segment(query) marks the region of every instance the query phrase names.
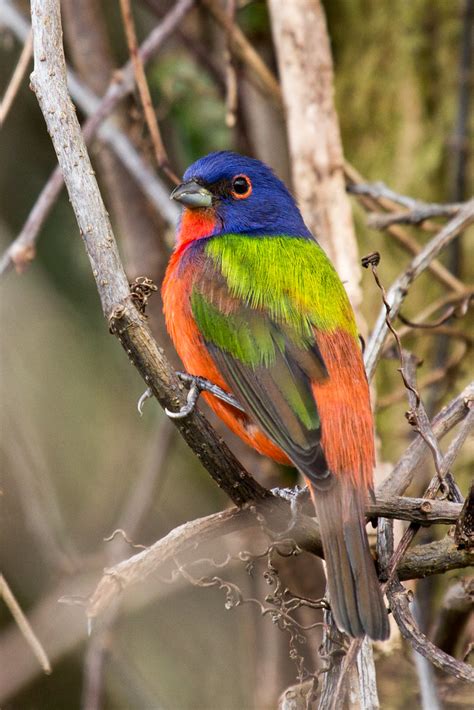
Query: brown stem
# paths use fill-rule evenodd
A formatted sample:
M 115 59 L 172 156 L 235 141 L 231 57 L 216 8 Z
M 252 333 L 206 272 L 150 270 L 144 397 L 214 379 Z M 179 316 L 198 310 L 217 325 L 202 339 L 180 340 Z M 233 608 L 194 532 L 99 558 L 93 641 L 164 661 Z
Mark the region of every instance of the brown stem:
M 131 6 L 130 0 L 120 0 L 120 4 L 124 27 L 129 51 L 133 67 L 135 78 L 149 131 L 152 139 L 157 164 L 174 184 L 179 184 L 179 179 L 170 167 L 166 150 L 164 146 L 153 106 L 150 92 L 145 74 L 143 62 L 140 56 L 134 21 Z
M 143 317 L 137 311 L 130 297 L 128 282 L 122 266 L 108 216 L 101 198 L 75 111 L 68 94 L 60 17 L 58 0 L 33 1 L 32 6 L 32 24 L 34 36 L 35 67 L 31 80 L 50 133 L 96 282 L 104 313 L 112 330 L 117 336 L 145 381 L 163 406 L 173 410 L 184 404 L 180 383 L 170 365 L 153 339 Z M 176 425 L 195 453 L 217 482 L 237 505 L 241 505 L 250 500 L 263 499 L 270 494 L 249 475 L 219 438 L 201 414 L 195 412 L 187 420 L 177 420 Z

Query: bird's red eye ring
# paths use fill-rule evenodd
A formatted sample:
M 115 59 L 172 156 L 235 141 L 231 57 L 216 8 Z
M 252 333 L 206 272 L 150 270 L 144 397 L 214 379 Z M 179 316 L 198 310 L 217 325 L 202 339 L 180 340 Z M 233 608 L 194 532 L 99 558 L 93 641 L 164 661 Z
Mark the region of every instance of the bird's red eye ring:
M 250 180 L 247 176 L 243 174 L 239 174 L 233 178 L 232 183 L 231 195 L 236 199 L 245 199 L 249 197 L 252 191 L 252 184 Z

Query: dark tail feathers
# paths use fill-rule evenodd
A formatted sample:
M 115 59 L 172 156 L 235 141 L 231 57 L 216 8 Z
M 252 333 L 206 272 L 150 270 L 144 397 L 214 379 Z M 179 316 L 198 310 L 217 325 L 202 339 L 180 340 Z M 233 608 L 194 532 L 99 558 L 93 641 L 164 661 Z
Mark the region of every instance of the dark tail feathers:
M 327 580 L 332 613 L 339 628 L 354 637 L 361 637 L 367 634 L 372 640 L 383 640 L 389 637 L 389 624 L 387 614 L 369 547 L 365 527 L 365 497 L 348 482 L 337 480 L 334 476 L 334 483 L 329 490 L 319 490 L 310 484 L 321 532 L 323 547 L 327 569 Z

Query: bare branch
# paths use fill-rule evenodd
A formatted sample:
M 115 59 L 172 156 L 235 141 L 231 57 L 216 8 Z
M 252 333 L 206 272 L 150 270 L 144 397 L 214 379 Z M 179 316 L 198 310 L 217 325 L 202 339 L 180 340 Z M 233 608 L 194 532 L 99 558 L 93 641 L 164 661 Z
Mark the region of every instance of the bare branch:
M 29 622 L 18 603 L 9 586 L 4 576 L 0 573 L 0 596 L 4 601 L 22 634 L 38 661 L 43 670 L 46 674 L 50 674 L 52 669 L 47 655 L 41 643 L 34 632 Z
M 460 679 L 474 683 L 474 668 L 466 663 L 457 660 L 442 651 L 431 642 L 418 628 L 409 607 L 408 592 L 397 582 L 388 592 L 391 610 L 402 634 L 412 645 L 415 650 L 430 661 L 434 665 L 441 670 Z
M 421 461 L 429 451 L 422 437 L 418 435 L 402 456 L 389 476 L 377 487 L 377 495 L 390 499 L 393 496 L 402 494 L 410 484 L 415 472 Z M 454 399 L 436 415 L 431 424 L 434 435 L 440 439 L 455 426 L 466 418 L 470 411 L 474 402 L 474 382 L 472 382 Z M 453 453 L 448 456 L 451 461 Z M 468 423 L 466 431 L 471 427 Z
M 442 524 L 453 525 L 461 514 L 462 507 L 462 503 L 453 503 L 447 500 L 430 500 L 422 498 L 396 497 L 392 499 L 385 499 L 377 497 L 376 501 L 367 503 L 366 511 L 368 516 L 391 518 L 419 523 L 420 525 L 427 524 Z
M 156 160 L 158 165 L 173 183 L 178 184 L 180 181 L 170 167 L 168 157 L 162 140 L 147 81 L 142 60 L 139 53 L 137 38 L 130 0 L 120 0 L 121 11 L 130 55 L 133 67 L 135 78 L 144 112 L 146 121 L 150 132 L 155 153 Z
M 61 171 L 58 166 L 53 172 L 42 191 L 19 235 L 7 250 L 0 260 L 0 275 L 13 264 L 21 271 L 34 258 L 36 240 L 43 223 L 60 193 L 63 183 Z M 121 100 L 134 90 L 133 68 L 130 60 L 115 76 L 104 96 L 93 111 L 93 115 L 84 123 L 83 132 L 86 143 L 90 142 L 95 135 L 103 121 L 110 115 Z M 193 5 L 193 0 L 179 0 L 165 18 L 150 34 L 140 47 L 139 53 L 144 64 L 151 59 Z M 146 191 L 150 199 L 155 199 L 169 220 L 175 223 L 177 216 L 177 211 L 168 200 L 164 201 L 162 190 L 150 187 L 157 184 L 157 179 L 151 170 L 143 170 L 143 163 L 139 170 L 135 169 L 135 177 L 143 176 L 140 184 Z M 0 18 L 23 42 L 28 30 L 28 24 L 9 0 L 4 0 L 0 6 Z M 126 147 L 121 154 L 126 167 L 131 170 L 136 161 L 131 159 L 138 155 Z M 105 135 L 112 142 L 112 134 L 108 126 Z M 88 113 L 88 108 L 84 104 L 83 109 Z M 117 147 L 117 139 L 112 147 Z
M 392 321 L 396 318 L 410 286 L 413 282 L 427 267 L 430 262 L 455 238 L 470 224 L 474 221 L 474 199 L 468 201 L 453 219 L 449 221 L 412 261 L 408 267 L 396 280 L 387 293 L 387 301 L 390 307 L 390 317 Z M 365 362 L 367 374 L 370 380 L 374 373 L 376 365 L 380 357 L 384 343 L 388 333 L 388 327 L 386 321 L 386 311 L 384 306 L 379 315 L 365 351 Z
M 367 221 L 368 226 L 374 229 L 382 230 L 391 225 L 396 224 L 408 224 L 413 225 L 418 224 L 432 217 L 451 217 L 456 215 L 462 207 L 464 203 L 448 204 L 429 204 L 411 209 L 406 211 L 395 212 L 385 215 L 370 215 Z
M 280 505 L 276 509 L 271 499 L 267 502 L 258 504 L 255 509 L 234 508 L 183 524 L 145 550 L 121 562 L 105 572 L 89 601 L 87 613 L 90 618 L 100 615 L 129 586 L 143 581 L 165 564 L 191 549 L 195 550 L 196 546 L 240 530 L 261 526 L 259 519 L 263 518 L 267 524 L 271 522 L 273 529 L 283 530 L 300 547 L 309 552 L 322 556 L 322 549 L 318 527 L 315 520 L 303 514 L 294 519 L 289 502 L 279 499 Z M 397 571 L 401 579 L 409 579 L 441 573 L 449 569 L 466 567 L 474 562 L 474 551 L 458 550 L 452 540 L 447 537 L 443 540 L 429 545 L 421 545 L 408 552 L 401 562 Z M 383 502 L 379 509 L 388 515 L 387 504 Z M 430 505 L 436 505 L 440 501 L 430 501 Z M 369 506 L 371 514 L 375 513 L 374 507 Z M 459 511 L 459 504 L 453 511 Z
M 52 139 L 96 281 L 104 313 L 109 320 L 110 328 L 117 336 L 147 384 L 164 407 L 175 409 L 183 404 L 182 386 L 165 357 L 154 341 L 143 317 L 137 311 L 130 296 L 128 282 L 122 266 L 108 216 L 105 210 L 87 152 L 77 117 L 67 91 L 66 74 L 58 0 L 48 0 L 41 3 L 37 0 L 32 3 L 32 22 L 34 37 L 35 68 L 31 79 Z M 200 414 L 195 412 L 186 421 L 176 420 L 176 424 L 188 443 L 217 482 L 237 505 L 271 495 L 249 475 Z
M 460 569 L 468 567 L 474 564 L 474 551 L 459 549 L 456 544 L 450 536 L 445 536 L 442 540 L 426 544 L 418 545 L 410 549 L 401 560 L 397 569 L 397 575 L 401 581 L 426 577 L 456 569 Z
M 217 0 L 200 0 L 201 4 L 207 8 L 214 19 L 228 35 L 230 40 L 230 49 L 248 68 L 247 78 L 275 101 L 278 106 L 282 107 L 282 99 L 281 90 L 277 80 L 237 25 L 233 23 L 229 16 L 222 8 Z
M 400 194 L 390 189 L 382 182 L 368 184 L 352 183 L 347 187 L 350 194 L 368 196 L 378 201 L 382 198 L 388 199 L 390 202 L 402 205 L 406 210 L 402 212 L 393 211 L 389 214 L 385 215 L 376 214 L 369 217 L 368 222 L 369 226 L 378 229 L 384 229 L 394 223 L 417 224 L 433 217 L 453 217 L 464 207 L 465 203 L 444 204 L 428 203 Z
M 384 214 L 385 210 L 393 211 L 398 208 L 395 203 L 384 198 L 369 197 L 362 194 L 357 194 L 356 191 L 359 185 L 365 186 L 367 184 L 357 170 L 345 160 L 344 167 L 348 192 L 353 192 L 362 206 L 366 211 Z M 437 278 L 439 282 L 451 289 L 456 293 L 462 293 L 466 290 L 464 284 L 451 273 L 443 264 L 436 260 L 432 260 L 427 269 Z M 387 233 L 406 251 L 415 256 L 421 252 L 422 248 L 418 243 L 408 232 L 398 225 L 394 224 L 386 228 Z
M 0 127 L 2 127 L 5 121 L 10 109 L 20 88 L 32 56 L 32 36 L 30 31 L 25 41 L 18 61 L 9 83 L 0 104 Z

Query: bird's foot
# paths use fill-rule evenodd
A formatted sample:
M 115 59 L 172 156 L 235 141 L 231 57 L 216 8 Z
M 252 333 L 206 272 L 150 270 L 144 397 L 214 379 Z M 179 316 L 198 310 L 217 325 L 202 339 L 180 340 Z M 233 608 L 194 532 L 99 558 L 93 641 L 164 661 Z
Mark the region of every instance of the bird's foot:
M 308 499 L 309 493 L 308 489 L 305 487 L 303 488 L 297 485 L 293 488 L 275 488 L 270 491 L 275 495 L 289 502 L 291 511 L 292 525 L 293 526 L 298 516 L 302 511 Z
M 186 404 L 177 412 L 173 412 L 166 408 L 165 411 L 168 416 L 175 419 L 184 418 L 190 415 L 194 410 L 200 395 L 203 391 L 213 394 L 214 396 L 241 411 L 244 411 L 239 402 L 231 395 L 218 386 L 203 377 L 196 376 L 183 372 L 176 372 L 178 378 L 185 384 L 189 386 Z

